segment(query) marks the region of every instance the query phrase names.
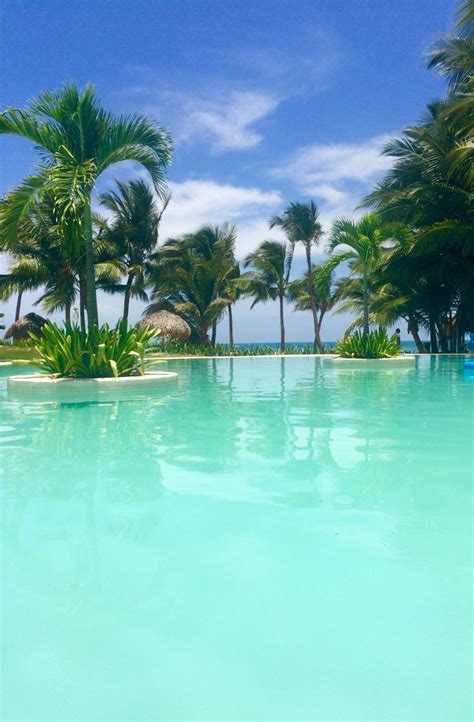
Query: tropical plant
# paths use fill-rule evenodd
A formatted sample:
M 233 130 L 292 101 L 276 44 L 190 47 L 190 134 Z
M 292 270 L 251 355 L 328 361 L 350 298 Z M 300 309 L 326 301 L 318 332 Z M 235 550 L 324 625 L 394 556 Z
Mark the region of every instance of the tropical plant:
M 401 350 L 396 340 L 388 339 L 386 331 L 382 329 L 365 333 L 358 331 L 354 332 L 351 336 L 346 336 L 336 343 L 336 351 L 342 358 L 350 358 L 373 359 L 393 357 L 399 354 Z
M 64 311 L 66 324 L 71 322 L 71 310 L 77 295 L 82 290 L 80 280 L 83 265 L 81 256 L 77 256 L 69 245 L 64 233 L 64 228 L 58 219 L 53 197 L 45 197 L 42 201 L 31 205 L 27 214 L 18 225 L 15 241 L 8 244 L 6 248 L 10 261 L 7 273 L 0 275 L 0 297 L 6 301 L 13 293 L 18 293 L 15 316 L 15 321 L 19 319 L 22 294 L 25 290 L 34 291 L 42 288 L 42 292 L 33 305 L 41 304 L 47 312 Z M 118 281 L 118 268 L 111 254 L 116 250 L 96 233 L 94 248 L 95 273 L 100 283 Z M 3 204 L 1 209 L 4 219 L 8 216 Z M 84 303 L 81 297 L 81 320 Z M 98 219 L 94 217 L 96 226 Z M 85 321 L 81 324 L 85 329 Z
M 388 221 L 398 218 L 414 230 L 410 252 L 404 256 L 408 267 L 412 267 L 417 275 L 421 272 L 431 293 L 428 305 L 423 309 L 429 313 L 432 349 L 436 349 L 435 329 L 443 326 L 443 316 L 453 311 L 457 320 L 459 344 L 472 317 L 471 310 L 474 306 L 474 250 L 472 244 L 474 233 L 474 173 L 474 153 L 471 142 L 466 134 L 447 120 L 442 103 L 430 107 L 430 115 L 422 126 L 406 129 L 403 137 L 387 144 L 384 152 L 395 159 L 394 167 L 363 203 L 375 207 L 381 218 Z M 441 344 L 445 340 L 441 334 Z
M 235 261 L 234 269 L 230 272 L 226 283 L 222 292 L 223 297 L 228 299 L 229 302 L 227 308 L 229 335 L 229 346 L 232 351 L 234 348 L 234 334 L 233 313 L 232 306 L 238 301 L 241 296 L 240 273 L 240 268 L 239 263 Z
M 333 224 L 331 231 L 328 248 L 331 255 L 326 267 L 328 272 L 347 262 L 352 276 L 357 275 L 361 280 L 362 290 L 363 330 L 365 334 L 369 334 L 369 303 L 370 297 L 369 278 L 371 273 L 375 268 L 384 250 L 397 236 L 402 237 L 406 235 L 406 230 L 399 225 L 383 223 L 376 214 L 364 216 L 356 222 L 346 218 L 337 219 Z
M 171 157 L 171 143 L 167 132 L 139 115 L 117 117 L 102 108 L 91 84 L 81 92 L 74 83 L 64 84 L 60 90 L 43 92 L 23 109 L 8 109 L 0 114 L 0 133 L 14 134 L 32 141 L 39 151 L 42 163 L 36 174 L 25 179 L 22 184 L 4 198 L 8 208 L 8 223 L 3 223 L 3 235 L 10 239 L 14 238 L 20 221 L 27 214 L 30 207 L 45 193 L 52 195 L 62 224 L 72 233 L 74 244 L 84 254 L 84 284 L 89 329 L 99 324 L 95 281 L 91 194 L 99 176 L 110 166 L 122 161 L 136 161 L 147 170 L 157 190 L 163 192 L 165 181 L 165 169 Z
M 285 352 L 285 334 L 284 307 L 288 286 L 286 275 L 287 250 L 285 244 L 278 241 L 267 240 L 262 242 L 255 251 L 247 255 L 244 261 L 244 267 L 252 269 L 241 276 L 240 285 L 244 296 L 253 298 L 251 309 L 258 303 L 265 302 L 269 300 L 278 300 L 279 304 L 280 332 L 280 352 Z
M 140 330 L 127 328 L 123 321 L 111 330 L 107 324 L 84 331 L 76 325 L 66 325 L 63 329 L 48 321 L 42 328 L 42 337 L 30 334 L 35 344 L 40 361 L 34 363 L 43 371 L 59 377 L 84 378 L 118 377 L 144 374 L 146 365 L 153 362 L 146 359 L 149 343 L 159 332 L 147 328 Z
M 144 301 L 148 301 L 146 289 L 150 282 L 149 277 L 157 244 L 159 223 L 170 198 L 168 195 L 162 208 L 158 209 L 156 197 L 147 183 L 140 179 L 128 183 L 117 182 L 118 191 L 110 191 L 102 194 L 99 199 L 102 206 L 108 210 L 111 215 L 111 220 L 102 231 L 103 235 L 113 246 L 120 271 L 126 276 L 125 284 L 103 281 L 98 285 L 105 291 L 111 293 L 124 293 L 123 316 L 123 321 L 128 322 L 130 299 L 134 297 Z
M 312 284 L 316 301 L 317 319 L 317 325 L 319 342 L 318 351 L 322 352 L 323 346 L 321 332 L 322 325 L 324 317 L 333 307 L 337 300 L 336 288 L 334 284 L 334 271 L 330 265 L 324 264 L 312 266 Z M 303 311 L 312 310 L 312 300 L 309 295 L 308 290 L 308 273 L 306 272 L 303 277 L 289 283 L 288 290 L 288 296 L 289 300 L 294 302 L 295 311 Z
M 427 115 L 422 123 L 406 128 L 401 137 L 389 141 L 383 152 L 394 159 L 392 168 L 366 199 L 363 205 L 375 208 L 384 221 L 401 221 L 412 229 L 412 242 L 409 251 L 397 253 L 390 265 L 404 280 L 403 285 L 416 288 L 416 313 L 422 317 L 430 331 L 431 350 L 437 351 L 439 339 L 442 351 L 447 349 L 447 329 L 452 339 L 452 322 L 456 330 L 456 349 L 462 349 L 464 334 L 474 323 L 474 249 L 471 241 L 474 236 L 474 150 L 472 129 L 474 124 L 474 3 L 470 0 L 464 0 L 459 5 L 454 33 L 437 42 L 428 55 L 428 67 L 435 68 L 448 79 L 448 98 L 429 105 Z M 394 274 L 390 273 L 393 288 Z
M 77 259 L 65 253 L 65 242 L 63 233 L 56 214 L 53 199 L 47 196 L 41 203 L 32 204 L 27 215 L 21 221 L 17 230 L 15 245 L 9 247 L 10 264 L 8 273 L 0 277 L 0 292 L 6 298 L 16 290 L 18 295 L 15 321 L 20 314 L 21 294 L 26 290 L 32 291 L 44 287 L 41 296 L 36 300 L 35 305 L 41 303 L 48 313 L 63 309 L 67 324 L 71 319 L 71 309 L 76 296 L 77 271 L 74 265 Z
M 462 0 L 457 9 L 454 33 L 445 36 L 436 42 L 427 54 L 427 68 L 434 68 L 448 78 L 448 87 L 452 94 L 463 90 L 464 86 L 469 85 L 471 90 L 474 76 L 474 0 Z
M 157 349 L 160 353 L 178 355 L 213 357 L 231 356 L 242 357 L 280 354 L 282 352 L 274 346 L 265 344 L 238 346 L 231 348 L 230 345 L 218 344 L 214 346 L 194 344 L 180 341 L 161 341 Z M 311 343 L 303 345 L 285 345 L 285 353 L 293 355 L 302 355 L 311 354 L 315 351 Z
M 237 264 L 234 253 L 235 243 L 235 228 L 227 224 L 219 226 L 204 225 L 196 232 L 174 239 L 170 239 L 160 248 L 152 275 L 153 285 L 152 301 L 145 311 L 146 315 L 161 310 L 169 310 L 185 319 L 192 329 L 192 341 L 201 344 L 206 344 L 210 342 L 208 334 L 210 329 L 212 334 L 211 342 L 215 343 L 216 325 L 233 301 L 229 293 L 229 285 L 235 278 L 237 271 Z
M 315 350 L 321 350 L 322 346 L 319 330 L 317 300 L 312 279 L 312 247 L 318 243 L 322 235 L 322 227 L 318 220 L 319 214 L 316 204 L 312 201 L 306 203 L 292 202 L 285 210 L 281 216 L 274 215 L 270 220 L 270 228 L 279 227 L 283 230 L 287 238 L 289 246 L 286 261 L 286 281 L 289 280 L 294 251 L 297 243 L 304 245 L 307 268 L 307 289 L 310 308 L 313 316 L 314 338 L 314 344 Z

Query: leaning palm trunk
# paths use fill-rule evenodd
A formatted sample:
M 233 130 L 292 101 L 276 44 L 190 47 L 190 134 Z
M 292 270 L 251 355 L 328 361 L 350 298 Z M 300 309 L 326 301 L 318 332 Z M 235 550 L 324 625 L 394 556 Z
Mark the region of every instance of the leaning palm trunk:
M 21 288 L 18 293 L 16 306 L 15 315 L 15 322 L 16 322 L 20 319 L 21 306 L 23 291 Z
M 432 353 L 438 353 L 438 346 L 437 339 L 436 326 L 435 321 L 432 315 L 430 314 L 429 326 L 430 330 L 430 345 Z
M 321 343 L 318 320 L 316 300 L 312 280 L 312 270 L 311 249 L 309 244 L 305 244 L 306 257 L 308 272 L 308 292 L 313 319 L 314 335 L 314 349 L 317 350 L 321 348 Z
M 68 300 L 65 303 L 65 320 L 66 326 L 70 326 L 71 324 L 71 304 Z
M 86 296 L 86 306 L 88 325 L 89 331 L 98 325 L 98 315 L 97 298 L 95 280 L 95 272 L 93 250 L 92 219 L 91 217 L 90 198 L 85 202 L 83 218 L 84 222 L 84 240 L 85 262 Z
M 320 312 L 318 323 L 318 338 L 319 350 L 323 351 L 323 344 L 321 338 L 321 329 L 323 320 L 326 312 L 324 308 L 322 308 Z
M 415 322 L 410 319 L 409 322 L 409 330 L 414 340 L 416 346 L 419 353 L 426 353 L 426 349 L 419 335 L 417 326 Z
M 229 304 L 228 309 L 229 331 L 229 344 L 230 350 L 234 350 L 234 344 L 233 325 L 232 304 Z
M 280 294 L 279 297 L 280 321 L 280 352 L 284 354 L 285 348 L 285 336 L 284 313 L 284 298 L 283 294 Z
M 214 346 L 215 346 L 216 342 L 217 326 L 217 322 L 215 320 L 212 324 L 211 341 L 211 345 Z

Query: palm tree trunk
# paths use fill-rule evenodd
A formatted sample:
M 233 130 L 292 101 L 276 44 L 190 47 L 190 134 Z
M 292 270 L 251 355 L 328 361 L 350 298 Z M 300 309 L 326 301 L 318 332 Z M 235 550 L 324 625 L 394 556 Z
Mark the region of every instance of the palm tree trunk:
M 85 277 L 82 269 L 79 274 L 79 302 L 80 324 L 81 330 L 83 333 L 86 331 L 85 310 L 86 286 Z
M 86 305 L 88 324 L 89 330 L 98 325 L 98 315 L 97 298 L 95 280 L 95 273 L 93 247 L 92 222 L 90 202 L 90 196 L 84 207 L 84 239 L 85 261 L 86 297 Z
M 325 315 L 326 311 L 323 306 L 320 312 L 318 323 L 318 332 L 319 348 L 322 352 L 323 348 L 323 343 L 321 337 L 321 330 L 323 319 Z
M 430 347 L 432 353 L 438 353 L 438 347 L 436 330 L 436 326 L 434 318 L 430 315 L 429 323 L 430 331 Z
M 285 336 L 284 313 L 284 297 L 283 293 L 280 293 L 279 296 L 280 324 L 280 352 L 284 354 L 285 348 Z
M 464 328 L 464 312 L 463 300 L 462 297 L 454 318 L 454 328 L 452 332 L 454 336 L 455 344 L 454 348 L 455 352 L 460 352 L 463 350 L 464 344 L 465 329 Z
M 314 349 L 318 351 L 321 347 L 321 341 L 319 331 L 317 311 L 316 301 L 312 279 L 312 271 L 311 248 L 310 243 L 305 243 L 305 247 L 308 275 L 308 291 L 313 319 L 314 337 Z
M 71 303 L 66 301 L 65 306 L 65 322 L 68 327 L 71 323 Z
M 211 344 L 213 346 L 215 346 L 216 342 L 217 324 L 217 323 L 215 320 L 212 325 Z
M 440 347 L 442 353 L 447 353 L 449 349 L 448 350 L 448 345 L 446 332 L 447 324 L 446 317 L 443 323 L 439 323 L 438 327 Z
M 15 322 L 19 321 L 20 316 L 22 299 L 23 291 L 21 288 L 18 292 L 15 313 Z
M 123 320 L 126 325 L 128 324 L 129 308 L 130 303 L 131 289 L 135 273 L 131 271 L 128 276 L 127 281 L 124 298 Z
M 419 353 L 426 353 L 426 349 L 422 342 L 418 332 L 418 328 L 415 322 L 410 318 L 408 323 L 409 331 L 413 337 L 416 346 Z
M 229 331 L 229 346 L 231 351 L 233 351 L 234 347 L 233 323 L 232 306 L 232 304 L 229 304 L 228 309 Z
M 81 331 L 85 333 L 86 329 L 85 309 L 85 305 L 81 300 L 80 307 L 80 321 Z
M 368 287 L 367 268 L 364 263 L 363 276 L 363 323 L 364 335 L 369 335 L 369 320 L 368 297 Z

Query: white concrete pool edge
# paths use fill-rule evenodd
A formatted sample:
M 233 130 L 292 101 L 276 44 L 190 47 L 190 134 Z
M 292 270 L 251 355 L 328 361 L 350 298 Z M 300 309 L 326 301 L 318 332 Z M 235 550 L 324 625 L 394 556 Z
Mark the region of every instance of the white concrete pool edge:
M 95 378 L 86 379 L 54 378 L 48 375 L 34 374 L 29 374 L 7 377 L 7 388 L 27 390 L 33 392 L 37 391 L 52 390 L 77 392 L 95 390 L 101 390 L 129 388 L 141 388 L 176 379 L 179 374 L 169 371 L 157 371 L 138 376 Z

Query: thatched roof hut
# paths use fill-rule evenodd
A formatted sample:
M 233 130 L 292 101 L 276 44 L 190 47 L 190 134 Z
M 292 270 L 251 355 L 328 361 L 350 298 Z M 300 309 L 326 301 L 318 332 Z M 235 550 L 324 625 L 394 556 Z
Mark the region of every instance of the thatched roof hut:
M 10 326 L 7 330 L 4 336 L 5 339 L 12 339 L 13 341 L 30 340 L 29 332 L 31 332 L 38 336 L 41 336 L 41 331 L 42 327 L 48 320 L 35 313 L 28 313 Z
M 160 330 L 160 337 L 167 341 L 172 341 L 176 340 L 185 341 L 191 336 L 191 329 L 188 323 L 179 316 L 168 311 L 162 310 L 148 315 L 139 322 L 138 327 L 141 328 L 147 327 Z

